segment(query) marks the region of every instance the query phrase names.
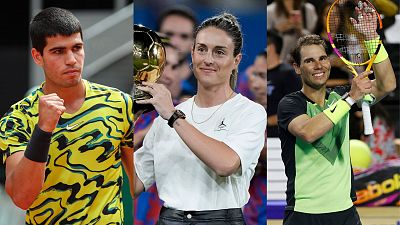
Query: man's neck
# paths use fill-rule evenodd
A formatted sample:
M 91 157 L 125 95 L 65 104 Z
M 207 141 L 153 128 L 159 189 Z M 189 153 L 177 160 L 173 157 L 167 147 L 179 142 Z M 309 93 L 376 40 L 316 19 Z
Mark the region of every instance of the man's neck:
M 323 107 L 325 103 L 326 87 L 327 86 L 324 86 L 319 89 L 315 89 L 310 87 L 306 85 L 303 85 L 303 87 L 301 91 L 305 94 L 304 95 L 308 97 L 308 98 L 322 107 Z

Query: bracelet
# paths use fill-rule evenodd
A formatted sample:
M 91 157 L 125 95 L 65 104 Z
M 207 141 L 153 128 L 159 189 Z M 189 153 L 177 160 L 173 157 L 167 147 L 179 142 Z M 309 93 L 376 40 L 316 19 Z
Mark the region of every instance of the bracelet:
M 376 42 L 380 42 L 379 38 L 377 39 L 366 41 L 364 42 L 365 46 L 367 49 L 369 56 L 372 57 L 376 50 Z M 387 59 L 388 58 L 388 54 L 383 44 L 381 44 L 379 51 L 375 58 L 374 63 L 379 63 Z
M 50 144 L 52 133 L 50 132 L 46 132 L 40 129 L 38 125 L 36 124 L 34 129 L 30 140 L 24 153 L 24 156 L 29 159 L 36 162 L 47 162 L 48 155 Z
M 348 103 L 342 99 L 340 99 L 337 101 L 332 105 L 328 108 L 323 111 L 323 112 L 332 122 L 335 125 L 341 120 L 343 116 L 344 116 L 349 112 L 351 107 L 350 107 Z

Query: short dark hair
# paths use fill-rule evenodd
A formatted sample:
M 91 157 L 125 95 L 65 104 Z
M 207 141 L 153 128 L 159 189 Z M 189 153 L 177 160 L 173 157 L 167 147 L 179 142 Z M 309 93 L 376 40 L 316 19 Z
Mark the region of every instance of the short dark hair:
M 43 50 L 47 43 L 46 40 L 47 37 L 53 37 L 58 35 L 69 36 L 76 33 L 80 33 L 82 40 L 83 38 L 82 29 L 79 21 L 70 11 L 63 9 L 55 7 L 50 7 L 45 9 L 40 12 L 32 19 L 30 23 L 29 30 L 31 41 L 32 47 L 39 51 L 43 56 Z
M 273 44 L 275 47 L 277 54 L 280 55 L 282 49 L 283 43 L 282 37 L 276 32 L 272 30 L 267 30 L 267 45 Z
M 326 52 L 327 48 L 325 41 L 318 35 L 314 34 L 309 34 L 311 35 L 307 35 L 300 37 L 300 38 L 297 42 L 297 43 L 294 49 L 292 50 L 291 55 L 292 61 L 298 65 L 302 64 L 301 63 L 301 57 L 300 53 L 301 49 L 303 46 L 318 45 L 323 46 Z
M 197 21 L 195 12 L 188 7 L 183 5 L 176 5 L 171 7 L 170 7 L 163 11 L 160 15 L 157 20 L 157 28 L 156 26 L 157 31 L 160 31 L 161 27 L 161 26 L 164 21 L 168 16 L 175 15 L 180 16 L 189 20 L 193 23 L 193 31 L 197 25 L 198 22 Z

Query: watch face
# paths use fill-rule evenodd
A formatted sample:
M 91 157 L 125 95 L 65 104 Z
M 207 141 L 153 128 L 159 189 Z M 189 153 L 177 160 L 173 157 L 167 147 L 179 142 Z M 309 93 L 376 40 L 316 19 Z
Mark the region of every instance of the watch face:
M 177 110 L 176 112 L 179 118 L 186 118 L 186 116 L 181 110 Z

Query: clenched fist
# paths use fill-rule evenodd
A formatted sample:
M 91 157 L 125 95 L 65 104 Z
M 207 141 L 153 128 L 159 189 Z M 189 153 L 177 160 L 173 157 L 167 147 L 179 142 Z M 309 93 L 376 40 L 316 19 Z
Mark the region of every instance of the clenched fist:
M 64 100 L 59 97 L 56 93 L 51 93 L 53 94 L 44 95 L 40 97 L 39 102 L 39 118 L 38 125 L 40 129 L 46 132 L 53 132 L 53 131 L 56 127 L 60 117 L 65 111 L 66 109 L 64 105 Z

